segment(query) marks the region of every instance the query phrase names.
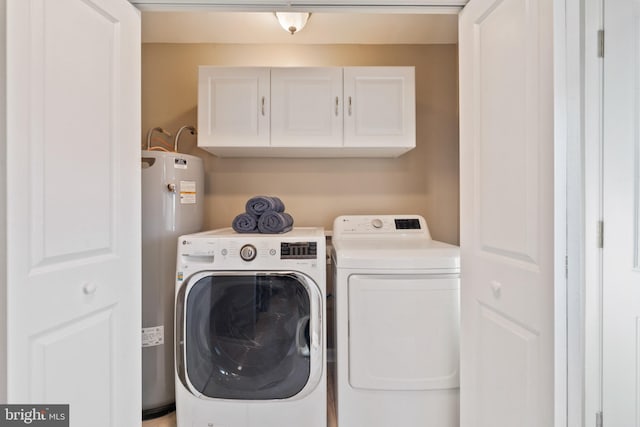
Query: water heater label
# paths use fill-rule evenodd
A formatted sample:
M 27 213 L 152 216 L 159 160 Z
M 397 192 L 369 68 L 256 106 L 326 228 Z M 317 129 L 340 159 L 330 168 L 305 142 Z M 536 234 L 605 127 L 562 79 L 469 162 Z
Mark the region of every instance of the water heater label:
M 142 328 L 142 347 L 149 347 L 156 346 L 164 344 L 164 325 L 154 327 Z
M 179 158 L 175 158 L 174 161 L 174 168 L 179 169 L 187 169 L 187 160 L 185 159 Z
M 180 204 L 196 204 L 196 181 L 180 181 Z

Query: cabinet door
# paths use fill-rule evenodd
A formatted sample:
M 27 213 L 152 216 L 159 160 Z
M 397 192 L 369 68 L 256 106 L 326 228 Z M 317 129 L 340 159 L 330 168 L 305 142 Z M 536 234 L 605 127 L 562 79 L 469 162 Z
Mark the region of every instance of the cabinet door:
M 271 72 L 272 111 L 271 128 L 271 146 L 299 147 L 317 147 L 342 146 L 342 68 L 274 68 Z
M 415 148 L 415 78 L 414 67 L 346 67 L 344 71 L 344 95 L 345 99 L 344 114 L 344 147 L 387 147 L 391 146 Z
M 198 111 L 198 146 L 205 149 L 218 146 L 246 147 L 269 146 L 269 86 L 270 72 L 269 68 L 259 68 L 249 67 L 245 68 L 202 66 L 199 70 Z

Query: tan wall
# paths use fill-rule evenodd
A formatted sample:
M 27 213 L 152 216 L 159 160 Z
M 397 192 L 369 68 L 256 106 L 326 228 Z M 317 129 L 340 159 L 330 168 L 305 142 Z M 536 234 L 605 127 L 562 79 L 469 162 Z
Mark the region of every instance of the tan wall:
M 142 128 L 145 133 L 150 127 L 161 126 L 173 133 L 183 124 L 197 124 L 197 65 L 262 66 L 312 66 L 411 65 L 416 67 L 417 147 L 397 159 L 248 159 L 219 158 L 195 147 L 195 136 L 182 135 L 179 151 L 200 156 L 205 160 L 206 176 L 205 228 L 229 227 L 233 217 L 244 210 L 244 204 L 249 197 L 260 194 L 280 196 L 298 226 L 322 226 L 331 230 L 334 217 L 343 214 L 387 213 L 417 213 L 426 217 L 434 239 L 459 244 L 458 106 L 457 101 L 457 47 L 452 45 L 241 45 L 183 44 L 142 44 Z

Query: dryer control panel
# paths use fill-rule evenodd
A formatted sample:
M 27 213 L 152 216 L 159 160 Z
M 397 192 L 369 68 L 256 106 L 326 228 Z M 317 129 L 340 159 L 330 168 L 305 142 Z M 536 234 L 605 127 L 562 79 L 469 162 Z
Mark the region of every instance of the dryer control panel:
M 425 220 L 422 216 L 416 215 L 352 215 L 338 217 L 334 222 L 334 228 L 333 232 L 334 238 L 337 236 L 362 236 L 362 237 L 383 235 L 390 236 L 396 235 L 400 236 L 413 235 L 430 238 L 430 234 Z

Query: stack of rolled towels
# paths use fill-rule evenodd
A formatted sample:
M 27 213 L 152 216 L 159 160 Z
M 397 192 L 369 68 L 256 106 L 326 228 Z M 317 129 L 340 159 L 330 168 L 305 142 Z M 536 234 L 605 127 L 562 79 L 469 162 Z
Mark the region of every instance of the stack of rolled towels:
M 293 226 L 293 219 L 291 215 L 285 212 L 285 208 L 284 204 L 278 197 L 270 196 L 254 196 L 247 201 L 245 207 L 245 212 L 240 214 L 235 217 L 232 223 L 232 228 L 239 233 L 252 233 L 275 234 L 284 233 L 290 231 Z

